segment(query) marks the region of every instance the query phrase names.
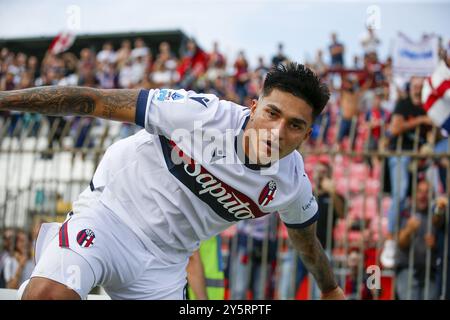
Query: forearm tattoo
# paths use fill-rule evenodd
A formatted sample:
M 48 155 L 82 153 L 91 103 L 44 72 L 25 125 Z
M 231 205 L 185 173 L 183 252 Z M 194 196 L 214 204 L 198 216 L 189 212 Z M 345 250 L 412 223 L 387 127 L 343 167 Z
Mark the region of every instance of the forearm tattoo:
M 33 112 L 50 115 L 91 115 L 94 111 L 96 106 L 95 93 L 95 89 L 79 87 L 48 86 L 50 87 L 40 87 L 28 89 L 11 91 L 6 91 L 0 92 L 0 109 L 12 110 L 28 112 Z
M 116 119 L 117 115 L 127 111 L 135 108 L 138 94 L 138 91 L 136 90 L 116 89 L 118 90 L 107 90 L 108 94 L 104 94 L 105 90 L 99 91 L 97 94 L 103 105 L 102 117 L 108 119 Z
M 12 110 L 28 112 L 34 112 L 49 115 L 56 115 L 60 116 L 67 115 L 93 116 L 116 120 L 124 120 L 131 114 L 135 115 L 133 111 L 138 96 L 139 90 L 116 89 L 112 90 L 102 90 L 86 87 L 48 86 L 21 90 L 9 91 L 0 91 L 0 110 Z
M 299 230 L 291 231 L 290 229 L 289 234 L 294 246 L 298 251 L 301 258 L 306 267 L 313 275 L 316 280 L 318 285 L 322 292 L 326 292 L 332 290 L 338 286 L 330 263 L 323 249 L 314 232 L 303 230 Z

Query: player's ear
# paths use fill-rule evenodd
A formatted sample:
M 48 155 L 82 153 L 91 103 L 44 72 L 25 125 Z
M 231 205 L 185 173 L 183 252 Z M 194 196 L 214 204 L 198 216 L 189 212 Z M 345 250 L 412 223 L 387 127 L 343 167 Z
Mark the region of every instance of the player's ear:
M 299 144 L 297 148 L 297 149 L 300 148 L 300 147 L 303 143 L 304 142 L 309 139 L 312 133 L 312 129 L 311 127 L 307 129 L 307 132 L 306 132 L 304 137 Z
M 251 111 L 251 116 L 253 116 L 256 110 L 258 104 L 258 100 L 257 99 L 253 99 L 252 98 L 250 107 Z
M 312 133 L 312 127 L 310 127 L 305 134 L 305 136 L 304 141 L 308 140 L 310 137 Z

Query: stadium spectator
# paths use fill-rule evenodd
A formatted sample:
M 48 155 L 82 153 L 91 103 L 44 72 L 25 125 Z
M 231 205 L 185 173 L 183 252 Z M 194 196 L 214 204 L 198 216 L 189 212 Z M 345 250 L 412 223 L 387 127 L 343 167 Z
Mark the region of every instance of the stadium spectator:
M 343 196 L 339 194 L 332 176 L 331 166 L 327 163 L 319 163 L 315 169 L 317 185 L 315 194 L 319 207 L 319 218 L 317 224 L 317 236 L 323 247 L 327 249 L 328 253 L 331 253 L 332 248 L 334 247 L 333 242 L 327 244 L 327 236 L 336 225 L 337 219 L 344 218 L 345 214 L 344 210 L 345 200 Z M 328 225 L 331 225 L 331 230 L 328 230 Z
M 15 246 L 13 255 L 7 256 L 4 263 L 4 279 L 6 283 L 6 287 L 12 289 L 18 289 L 21 284 L 31 276 L 32 271 L 34 267 L 34 263 L 31 259 L 30 240 L 29 236 L 26 232 L 22 230 L 16 231 Z
M 252 220 L 246 220 L 239 222 L 237 226 L 238 232 L 238 245 L 236 257 L 230 260 L 229 264 L 231 276 L 231 299 L 236 299 L 238 300 L 247 299 L 249 293 L 253 299 L 258 299 L 273 298 L 274 282 L 274 276 L 277 246 L 277 240 L 276 236 L 277 224 L 276 216 L 272 215 L 268 215 L 261 218 Z M 267 271 L 266 275 L 261 275 L 265 267 Z M 264 251 L 265 240 L 267 247 L 267 252 Z
M 88 48 L 83 48 L 80 53 L 80 59 L 78 65 L 78 85 L 92 86 L 96 86 L 96 82 L 95 77 L 96 68 L 95 57 L 92 51 Z
M 0 252 L 0 288 L 6 288 L 5 273 L 5 261 L 11 258 L 14 248 L 14 230 L 10 228 L 7 228 L 2 231 L 2 249 Z
M 112 89 L 118 87 L 118 79 L 116 70 L 115 66 L 117 59 L 117 54 L 114 52 L 112 43 L 106 42 L 103 46 L 102 50 L 97 54 L 97 64 L 96 68 L 97 70 L 96 76 L 100 88 L 108 89 Z
M 115 64 L 112 62 L 104 61 L 106 62 L 101 63 L 99 67 L 97 72 L 96 77 L 97 78 L 99 83 L 99 87 L 105 89 L 110 89 L 117 88 L 118 86 L 118 75 L 115 68 Z
M 134 87 L 138 87 L 141 82 L 143 81 L 147 74 L 147 69 L 149 65 L 148 62 L 150 58 L 148 57 L 150 56 L 140 55 L 134 55 L 134 57 L 132 53 L 131 74 L 131 85 L 134 89 Z M 142 51 L 137 51 L 140 52 Z
M 329 46 L 329 51 L 331 58 L 331 62 L 330 64 L 332 68 L 340 68 L 344 67 L 344 45 L 337 40 L 337 34 L 332 32 L 331 37 L 332 42 Z
M 249 79 L 250 81 L 249 67 L 247 59 L 246 59 L 244 51 L 240 51 L 234 64 L 235 91 L 239 98 L 239 103 L 243 104 L 248 93 L 247 86 Z
M 345 282 L 344 291 L 348 300 L 355 300 L 359 299 L 364 300 L 373 300 L 374 293 L 367 287 L 366 283 L 368 276 L 364 271 L 363 274 L 363 279 L 360 278 L 360 269 L 361 259 L 363 259 L 363 255 L 356 249 L 352 249 L 349 254 L 347 260 L 347 267 L 350 269 Z
M 32 75 L 33 79 L 34 79 L 38 78 L 40 73 L 38 65 L 40 65 L 36 56 L 31 56 L 28 58 L 27 67 L 27 71 Z
M 103 46 L 102 50 L 98 52 L 97 57 L 97 61 L 100 65 L 103 64 L 115 63 L 117 59 L 117 55 L 114 51 L 113 46 L 111 42 L 105 42 Z
M 364 55 L 375 54 L 377 54 L 378 49 L 381 43 L 380 39 L 378 37 L 375 33 L 374 29 L 368 26 L 365 33 L 361 36 L 361 40 L 360 40 L 362 48 L 363 48 Z
M 186 44 L 186 50 L 183 55 L 179 64 L 177 70 L 179 74 L 180 80 L 179 86 L 188 89 L 192 89 L 194 86 L 197 79 L 206 72 L 207 68 L 208 59 L 208 55 L 199 47 L 193 39 L 189 39 Z
M 311 67 L 318 75 L 322 77 L 326 74 L 328 67 L 323 58 L 323 51 L 321 50 L 317 50 L 316 55 L 314 62 Z
M 447 189 L 447 168 L 450 166 L 450 162 L 448 158 L 443 157 L 436 160 L 437 169 L 438 171 L 439 181 L 441 184 L 443 193 L 445 193 Z M 438 141 L 434 148 L 434 153 L 448 153 L 448 133 L 444 130 L 442 130 L 438 137 Z M 439 190 L 439 186 L 436 186 L 435 190 Z
M 117 60 L 117 66 L 119 70 L 124 66 L 129 59 L 131 55 L 131 41 L 129 40 L 123 40 L 121 44 L 121 46 L 117 52 L 116 58 Z
M 172 53 L 168 42 L 162 42 L 159 46 L 159 52 L 152 67 L 151 81 L 155 87 L 172 87 L 179 79 L 177 71 L 176 73 L 177 62 L 176 58 Z
M 265 79 L 264 78 L 269 70 L 268 65 L 267 67 L 264 61 L 264 59 L 261 55 L 259 58 L 258 56 L 258 63 L 256 69 L 255 67 L 255 71 L 261 79 Z
M 3 91 L 9 90 L 13 90 L 15 89 L 15 85 L 14 81 L 15 77 L 16 76 L 18 71 L 16 67 L 12 65 L 10 65 L 6 67 L 6 69 L 5 76 L 0 84 L 0 89 Z
M 281 63 L 283 63 L 287 61 L 288 59 L 287 57 L 284 53 L 284 47 L 283 43 L 279 43 L 278 46 L 278 50 L 276 54 L 272 57 L 272 66 L 275 66 Z
M 437 255 L 436 259 L 437 263 L 436 278 L 436 284 L 440 299 L 450 300 L 450 267 L 450 237 L 445 237 L 446 230 L 449 230 L 450 222 L 446 220 L 446 213 L 449 203 L 448 198 L 444 196 L 441 196 L 437 198 L 434 210 L 433 224 L 437 230 L 436 241 L 436 247 Z M 447 247 L 447 252 L 444 251 Z M 447 282 L 444 284 L 444 280 Z
M 353 123 L 356 131 L 356 126 L 358 118 L 360 111 L 361 101 L 362 97 L 365 92 L 365 88 L 361 88 L 358 76 L 354 73 L 342 75 L 342 86 L 340 99 L 341 109 L 341 121 L 340 125 L 337 139 L 340 144 L 344 138 L 350 135 L 352 127 Z M 355 140 L 354 137 L 351 142 L 353 149 Z
M 60 81 L 59 79 L 58 85 L 77 85 L 79 80 L 78 72 L 77 68 L 78 68 L 79 61 L 77 57 L 72 53 L 66 52 L 67 53 L 63 53 L 61 57 L 64 63 L 65 72 L 64 76 Z
M 132 62 L 131 58 L 128 58 L 124 65 L 121 67 L 119 75 L 119 84 L 121 88 L 132 88 L 133 82 L 132 66 Z
M 12 64 L 6 67 L 6 74 L 4 78 L 0 82 L 0 90 L 12 90 L 16 89 L 15 79 L 17 79 L 19 70 L 17 67 Z M 15 129 L 20 122 L 24 114 L 14 111 L 10 111 L 8 115 L 11 122 L 8 128 L 8 135 L 11 136 L 15 135 L 16 136 L 20 133 Z
M 149 48 L 146 45 L 143 39 L 141 38 L 137 38 L 134 42 L 134 48 L 131 52 L 131 58 L 136 59 L 134 58 L 141 57 L 145 60 L 151 57 L 151 52 Z M 148 63 L 150 61 L 145 61 L 145 63 Z
M 384 100 L 385 96 L 385 92 L 384 88 L 376 88 L 373 103 L 369 111 L 367 111 L 365 116 L 365 120 L 369 128 L 369 133 L 368 148 L 370 151 L 374 151 L 378 150 L 378 147 L 381 136 L 381 131 L 383 126 L 387 123 L 389 118 L 389 114 L 382 108 L 382 104 Z
M 433 226 L 431 231 L 428 229 L 429 199 L 429 191 L 430 185 L 426 180 L 418 181 L 417 188 L 416 201 L 416 212 L 411 212 L 411 208 L 406 208 L 400 215 L 400 228 L 398 236 L 398 246 L 396 252 L 396 294 L 402 300 L 410 299 L 419 300 L 424 300 L 426 276 L 427 250 L 431 250 L 429 287 L 428 298 L 433 300 L 438 298 L 438 289 L 436 285 L 436 231 Z M 408 288 L 409 260 L 410 254 L 410 250 L 413 250 L 413 271 L 411 288 Z M 410 291 L 410 296 L 407 295 Z
M 413 151 L 415 143 L 415 132 L 418 127 L 418 147 L 425 143 L 426 135 L 426 126 L 431 125 L 431 121 L 422 107 L 421 97 L 423 78 L 413 77 L 410 82 L 408 97 L 399 101 L 396 106 L 393 113 L 389 129 L 390 133 L 392 137 L 389 144 L 389 149 L 393 151 L 397 150 L 402 151 Z M 381 256 L 381 261 L 384 266 L 388 268 L 392 268 L 395 262 L 394 258 L 396 245 L 393 236 L 396 229 L 399 213 L 405 209 L 410 181 L 408 167 L 412 159 L 407 156 L 399 156 L 388 158 L 392 199 L 388 214 L 388 233 Z
M 361 60 L 360 56 L 356 55 L 354 55 L 353 59 L 353 63 L 352 68 L 356 70 L 363 69 L 363 64 Z
M 218 77 L 224 75 L 227 63 L 227 62 L 224 55 L 220 52 L 218 42 L 214 42 L 213 45 L 213 51 L 209 54 L 208 63 L 208 67 L 207 76 L 208 80 L 213 81 Z

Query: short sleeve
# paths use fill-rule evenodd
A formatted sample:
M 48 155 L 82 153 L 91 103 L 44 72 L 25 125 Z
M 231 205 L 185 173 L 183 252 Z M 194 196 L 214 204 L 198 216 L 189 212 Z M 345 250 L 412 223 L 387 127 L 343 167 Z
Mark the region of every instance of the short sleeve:
M 308 177 L 306 174 L 304 174 L 301 181 L 302 187 L 299 194 L 297 199 L 284 209 L 279 211 L 280 217 L 285 224 L 288 228 L 300 229 L 308 226 L 317 221 L 319 216 L 318 211 L 318 205 L 316 199 L 312 193 L 312 187 Z
M 219 129 L 230 128 L 235 128 L 238 122 L 239 115 L 244 107 L 237 105 L 232 106 L 231 102 L 219 100 L 218 97 L 212 94 L 200 94 L 193 91 L 166 89 L 156 89 L 152 90 L 141 90 L 139 94 L 136 109 L 136 123 L 152 134 L 163 135 L 169 138 L 175 130 L 182 129 L 192 133 L 200 125 L 206 127 Z

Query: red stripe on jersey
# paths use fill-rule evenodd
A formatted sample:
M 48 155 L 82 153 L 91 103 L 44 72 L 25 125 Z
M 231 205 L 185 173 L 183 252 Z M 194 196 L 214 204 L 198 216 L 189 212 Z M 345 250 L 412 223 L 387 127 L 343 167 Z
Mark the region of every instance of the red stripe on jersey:
M 262 192 L 261 193 L 261 194 L 258 200 L 259 204 L 264 205 L 263 203 L 265 198 L 266 198 L 270 191 L 270 190 L 268 186 L 269 185 L 266 185 Z
M 59 246 L 62 247 L 63 247 L 62 236 L 63 232 L 62 234 L 62 227 L 63 227 L 62 225 L 59 231 Z
M 224 198 L 218 195 L 214 195 L 210 192 L 211 195 L 217 199 L 213 201 L 217 201 L 217 204 L 223 206 L 227 210 L 230 215 L 239 220 L 244 219 L 255 218 L 270 214 L 270 212 L 264 212 L 260 210 L 258 205 L 246 195 L 235 189 L 224 182 L 212 174 L 206 169 L 201 165 L 197 163 L 179 148 L 173 140 L 170 140 L 169 143 L 178 154 L 184 163 L 188 165 L 190 169 L 194 169 L 196 164 L 200 166 L 200 173 L 198 176 L 202 175 L 204 176 L 208 175 L 218 183 L 226 192 L 226 196 L 229 196 L 226 203 L 223 203 L 216 198 Z M 242 210 L 243 206 L 249 208 L 251 212 L 251 216 Z M 235 209 L 241 212 L 234 212 L 233 206 L 240 209 Z M 196 181 L 197 184 L 202 182 Z M 229 200 L 232 195 L 233 199 Z M 241 203 L 237 203 L 238 200 Z M 269 192 L 269 188 L 267 187 L 267 188 Z
M 68 221 L 64 224 L 64 230 L 65 242 L 65 246 L 68 247 L 69 247 L 68 229 L 67 225 Z

